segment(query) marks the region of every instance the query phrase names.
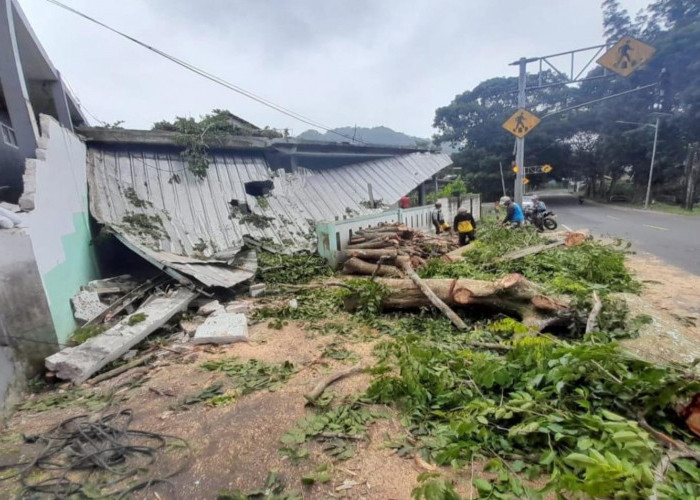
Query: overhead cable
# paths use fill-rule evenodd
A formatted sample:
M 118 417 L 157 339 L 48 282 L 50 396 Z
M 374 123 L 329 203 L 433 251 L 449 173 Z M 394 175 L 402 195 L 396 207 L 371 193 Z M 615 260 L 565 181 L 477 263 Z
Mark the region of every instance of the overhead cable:
M 181 66 L 209 80 L 290 117 L 306 124 L 355 142 L 365 143 L 362 141 L 338 132 L 324 125 L 294 111 L 284 107 L 243 88 L 180 59 L 135 38 L 75 9 L 56 0 L 46 0 L 46 1 L 85 19 L 106 29 Z

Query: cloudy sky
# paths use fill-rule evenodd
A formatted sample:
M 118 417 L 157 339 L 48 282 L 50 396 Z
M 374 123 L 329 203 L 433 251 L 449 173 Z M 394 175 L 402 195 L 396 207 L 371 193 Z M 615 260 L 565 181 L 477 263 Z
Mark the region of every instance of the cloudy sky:
M 539 56 L 602 43 L 602 17 L 599 0 L 62 0 L 66 4 L 147 43 L 329 127 L 383 125 L 417 136 L 430 137 L 435 108 L 449 103 L 454 96 L 491 77 L 518 73 L 507 64 L 523 56 Z M 253 123 L 300 132 L 310 127 L 212 83 L 136 45 L 43 0 L 20 0 L 20 4 L 48 54 L 83 104 L 92 122 L 123 120 L 128 128 L 149 128 L 153 122 L 178 116 L 198 117 L 214 108 L 228 109 Z M 650 0 L 619 0 L 631 12 L 636 12 Z

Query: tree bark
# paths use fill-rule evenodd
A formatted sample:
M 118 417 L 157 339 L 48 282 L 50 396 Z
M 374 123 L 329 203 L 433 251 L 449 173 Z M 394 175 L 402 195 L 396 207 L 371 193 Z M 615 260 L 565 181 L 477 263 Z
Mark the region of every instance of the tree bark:
M 344 262 L 352 258 L 357 258 L 368 261 L 378 261 L 380 258 L 393 259 L 397 258 L 398 252 L 396 248 L 365 249 L 360 249 L 352 248 L 338 253 L 337 256 L 340 263 Z
M 345 274 L 349 274 L 370 276 L 372 275 L 390 277 L 397 277 L 401 275 L 398 269 L 392 265 L 381 264 L 377 271 L 377 264 L 366 262 L 358 258 L 353 257 L 345 261 L 342 272 Z
M 363 243 L 356 244 L 350 245 L 346 248 L 349 250 L 356 249 L 367 249 L 388 248 L 392 247 L 397 248 L 399 245 L 399 241 L 394 237 L 383 237 L 379 238 L 371 239 Z
M 597 324 L 597 319 L 602 309 L 602 303 L 600 300 L 596 291 L 594 291 L 592 297 L 594 304 L 590 312 L 587 322 L 585 333 L 590 333 L 596 328 Z
M 558 321 L 560 314 L 568 310 L 568 302 L 545 296 L 539 287 L 522 276 L 514 273 L 494 282 L 468 279 L 428 279 L 422 280 L 441 301 L 452 307 L 481 308 L 485 307 L 520 318 L 526 325 L 540 330 Z M 385 286 L 389 293 L 382 299 L 382 307 L 386 309 L 413 309 L 433 305 L 416 284 L 409 279 L 379 279 L 378 282 Z M 346 299 L 345 306 L 349 311 L 357 307 L 357 299 L 351 296 Z
M 458 329 L 463 330 L 469 329 L 464 322 L 450 307 L 441 300 L 419 276 L 412 267 L 409 258 L 405 256 L 397 258 L 397 264 L 408 276 L 421 291 L 429 301 L 445 315 Z

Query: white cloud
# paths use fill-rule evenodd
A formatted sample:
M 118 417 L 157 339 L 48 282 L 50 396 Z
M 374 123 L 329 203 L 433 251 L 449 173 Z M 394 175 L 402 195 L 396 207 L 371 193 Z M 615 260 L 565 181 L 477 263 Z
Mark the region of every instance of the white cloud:
M 538 56 L 602 42 L 602 16 L 599 2 L 591 0 L 445 0 L 441 1 L 419 0 L 206 0 L 64 0 L 67 4 L 135 37 L 280 104 L 330 126 L 385 126 L 417 136 L 430 136 L 435 108 L 448 104 L 454 96 L 491 77 L 517 74 L 508 64 L 522 56 Z M 309 127 L 205 80 L 132 43 L 41 0 L 20 0 L 25 13 L 50 57 L 89 111 L 104 121 L 126 120 L 125 127 L 148 128 L 155 121 L 181 116 L 198 116 L 215 108 L 225 108 L 256 124 L 302 131 Z M 643 0 L 629 0 L 620 2 L 633 13 L 648 3 Z

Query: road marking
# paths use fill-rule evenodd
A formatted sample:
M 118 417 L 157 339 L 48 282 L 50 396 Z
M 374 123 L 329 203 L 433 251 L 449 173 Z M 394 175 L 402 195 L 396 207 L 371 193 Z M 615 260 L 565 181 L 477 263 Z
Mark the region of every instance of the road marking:
M 620 220 L 620 218 L 614 216 L 608 215 L 607 216 L 607 217 L 615 220 Z
M 664 231 L 668 231 L 669 229 L 667 228 L 656 226 L 645 224 L 643 224 L 643 226 L 655 229 Z
M 566 225 L 562 224 L 562 225 L 567 231 L 572 232 L 574 231 Z

